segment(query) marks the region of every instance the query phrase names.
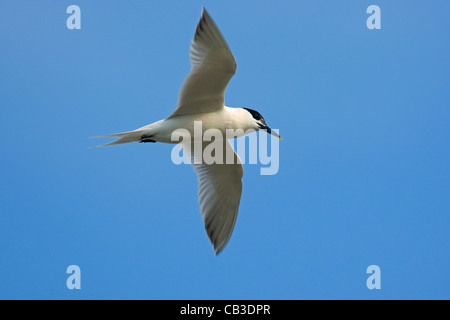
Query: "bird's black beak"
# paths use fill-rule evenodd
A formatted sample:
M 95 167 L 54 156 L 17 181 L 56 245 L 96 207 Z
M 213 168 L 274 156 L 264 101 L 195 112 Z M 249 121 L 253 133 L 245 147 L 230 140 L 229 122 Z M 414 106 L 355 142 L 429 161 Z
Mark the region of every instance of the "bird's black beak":
M 273 136 L 277 137 L 281 140 L 283 140 L 281 136 L 276 132 L 269 128 L 267 125 L 258 123 L 259 129 L 265 130 L 270 134 L 275 135 Z

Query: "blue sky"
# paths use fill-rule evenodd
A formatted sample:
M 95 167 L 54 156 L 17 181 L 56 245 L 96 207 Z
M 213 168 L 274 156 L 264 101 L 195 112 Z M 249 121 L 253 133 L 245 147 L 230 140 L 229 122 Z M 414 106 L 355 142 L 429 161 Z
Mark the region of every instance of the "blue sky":
M 449 299 L 450 157 L 450 89 L 449 1 L 182 1 L 19 1 L 0 2 L 0 123 L 2 130 L 0 166 L 0 299 L 443 299 Z M 176 166 L 170 160 L 171 145 L 160 144 L 131 144 L 98 149 L 87 148 L 101 142 L 86 137 L 129 130 L 165 118 L 174 110 L 179 87 L 190 69 L 188 57 L 189 47 L 203 4 L 218 24 L 237 60 L 238 69 L 226 92 L 226 105 L 260 110 L 271 127 L 279 128 L 284 140 L 280 144 L 280 171 L 274 176 L 260 176 L 260 165 L 244 165 L 244 189 L 235 230 L 227 248 L 216 258 L 206 236 L 197 202 L 197 184 L 194 172 L 188 165 Z M 73 3 L 81 7 L 81 30 L 66 29 L 66 8 Z M 366 289 L 366 267 L 377 264 L 381 269 L 381 290 Z M 80 265 L 82 289 L 70 291 L 66 287 L 68 265 Z M 368 30 L 366 8 L 374 3 L 381 8 L 381 30 Z

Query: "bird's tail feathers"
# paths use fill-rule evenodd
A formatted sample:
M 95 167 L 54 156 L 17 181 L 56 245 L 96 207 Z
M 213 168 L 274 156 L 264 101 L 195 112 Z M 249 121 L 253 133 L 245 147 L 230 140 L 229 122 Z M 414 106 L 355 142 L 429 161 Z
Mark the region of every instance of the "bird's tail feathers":
M 130 131 L 126 132 L 118 133 L 103 135 L 91 137 L 89 138 L 98 138 L 113 137 L 120 138 L 116 140 L 109 143 L 104 144 L 92 147 L 90 148 L 94 148 L 107 146 L 121 144 L 135 142 L 140 141 L 144 130 L 133 130 L 135 131 Z

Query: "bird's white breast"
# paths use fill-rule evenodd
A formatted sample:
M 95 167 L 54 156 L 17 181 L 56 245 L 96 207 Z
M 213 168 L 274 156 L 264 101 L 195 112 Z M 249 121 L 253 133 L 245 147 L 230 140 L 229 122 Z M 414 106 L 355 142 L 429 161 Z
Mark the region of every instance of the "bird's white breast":
M 177 143 L 179 139 L 173 139 L 173 133 L 177 130 L 183 129 L 188 131 L 191 137 L 201 134 L 203 136 L 206 130 L 215 129 L 219 130 L 226 138 L 226 131 L 230 129 L 234 130 L 241 129 L 244 131 L 249 129 L 250 124 L 247 116 L 248 112 L 241 108 L 232 108 L 226 107 L 221 110 L 209 113 L 182 115 L 166 119 L 147 126 L 149 131 L 148 134 L 154 136 L 156 141 L 167 143 Z M 238 134 L 242 131 L 238 131 L 237 137 L 244 134 Z

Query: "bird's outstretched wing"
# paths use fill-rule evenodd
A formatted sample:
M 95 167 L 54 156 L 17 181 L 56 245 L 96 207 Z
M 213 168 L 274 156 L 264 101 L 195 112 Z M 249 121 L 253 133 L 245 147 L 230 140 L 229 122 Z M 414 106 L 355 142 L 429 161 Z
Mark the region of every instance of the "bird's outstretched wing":
M 236 61 L 223 36 L 207 11 L 204 8 L 195 32 L 194 38 L 191 42 L 190 51 L 190 55 L 191 71 L 185 79 L 179 93 L 177 109 L 168 118 L 181 115 L 211 112 L 218 110 L 224 107 L 224 98 L 225 90 L 230 80 L 236 72 Z
M 242 184 L 243 170 L 240 158 L 235 152 L 228 140 L 223 140 L 223 151 L 220 157 L 215 153 L 215 159 L 223 159 L 218 163 L 213 163 L 205 161 L 207 155 L 203 154 L 200 162 L 194 152 L 190 155 L 192 166 L 198 178 L 198 198 L 200 209 L 207 234 L 212 244 L 216 254 L 220 253 L 228 243 L 234 228 L 238 212 L 242 189 Z M 209 143 L 203 142 L 202 152 Z

